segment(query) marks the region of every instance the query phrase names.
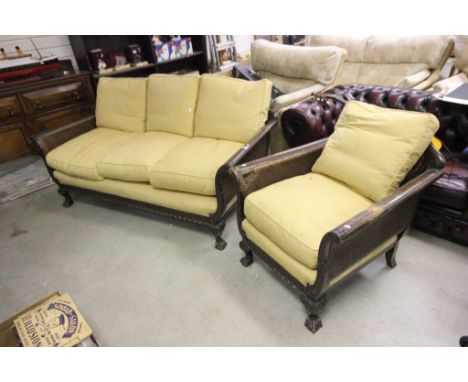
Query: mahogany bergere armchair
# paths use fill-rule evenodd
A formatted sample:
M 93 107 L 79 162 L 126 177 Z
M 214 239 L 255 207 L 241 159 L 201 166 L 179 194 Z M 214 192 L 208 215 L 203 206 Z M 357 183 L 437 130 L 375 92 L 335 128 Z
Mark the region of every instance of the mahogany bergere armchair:
M 328 139 L 324 139 L 234 167 L 231 171 L 236 177 L 238 188 L 237 220 L 242 239 L 239 245 L 245 254 L 240 263 L 246 267 L 252 264 L 255 256 L 260 258 L 289 286 L 298 294 L 308 313 L 305 325 L 313 334 L 323 325 L 319 315 L 325 305 L 328 292 L 382 254 L 385 254 L 387 265 L 393 269 L 396 265 L 395 256 L 399 241 L 411 224 L 421 191 L 442 175 L 444 160 L 441 154 L 430 145 L 429 133 L 419 158 L 394 191 L 389 192 L 383 197 L 377 196 L 372 202 L 367 194 L 364 198 L 345 184 L 323 174 L 317 165 L 325 150 Z

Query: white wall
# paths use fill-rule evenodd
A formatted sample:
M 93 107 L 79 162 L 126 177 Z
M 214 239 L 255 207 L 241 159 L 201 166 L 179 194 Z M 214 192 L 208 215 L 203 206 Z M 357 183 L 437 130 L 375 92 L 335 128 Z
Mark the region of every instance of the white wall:
M 236 47 L 239 54 L 244 56 L 248 53 L 250 52 L 250 45 L 253 40 L 254 40 L 254 36 L 252 35 L 234 35 L 234 39 L 236 43 Z
M 77 68 L 76 62 L 69 40 L 68 36 L 60 35 L 11 35 L 0 35 L 0 48 L 4 48 L 9 53 L 16 53 L 15 46 L 19 46 L 23 51 L 25 53 L 31 53 L 35 57 L 39 58 L 39 56 L 34 46 L 34 44 L 42 56 L 54 55 L 61 59 L 70 59 L 72 62 L 74 67 Z

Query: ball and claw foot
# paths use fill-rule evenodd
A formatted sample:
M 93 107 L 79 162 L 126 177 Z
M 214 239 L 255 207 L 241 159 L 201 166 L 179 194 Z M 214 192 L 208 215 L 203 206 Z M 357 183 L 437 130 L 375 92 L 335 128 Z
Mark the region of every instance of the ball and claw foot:
M 313 333 L 315 333 L 323 326 L 320 318 L 318 315 L 310 314 L 309 314 L 306 319 L 305 321 L 305 325 L 307 329 Z
M 251 252 L 249 252 L 245 254 L 245 256 L 240 259 L 241 264 L 245 267 L 246 267 L 250 266 L 253 262 L 254 261 L 253 257 L 253 253 Z
M 62 205 L 64 206 L 62 207 L 68 208 L 72 206 L 73 204 L 74 203 L 72 198 L 68 196 L 69 197 L 65 197 L 64 201 Z
M 216 236 L 215 248 L 219 250 L 224 250 L 227 245 L 226 241 L 220 236 Z
M 63 207 L 68 208 L 74 204 L 73 200 L 69 193 L 64 189 L 63 188 L 59 188 L 58 191 L 58 193 L 64 197 L 63 206 Z
M 385 253 L 386 261 L 387 265 L 391 268 L 395 268 L 397 265 L 395 255 L 395 249 L 392 249 Z

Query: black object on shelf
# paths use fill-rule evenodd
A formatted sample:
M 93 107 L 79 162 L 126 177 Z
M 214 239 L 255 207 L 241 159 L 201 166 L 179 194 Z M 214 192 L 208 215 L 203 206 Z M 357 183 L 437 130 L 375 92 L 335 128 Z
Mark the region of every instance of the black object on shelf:
M 205 74 L 208 70 L 208 62 L 206 42 L 206 36 L 202 35 L 189 35 L 180 37 L 190 37 L 192 44 L 194 53 L 188 56 L 178 58 L 168 61 L 158 62 L 153 44 L 153 35 L 69 35 L 70 41 L 79 69 L 89 71 L 93 73 L 93 81 L 95 87 L 101 76 L 112 76 L 145 77 L 154 73 L 167 73 L 189 71 L 197 71 Z M 117 67 L 115 71 L 109 70 L 101 72 L 97 71 L 91 59 L 90 52 L 97 49 L 101 49 L 104 57 L 108 57 L 117 52 L 122 51 L 127 53 L 128 62 L 133 66 L 118 69 Z M 128 56 L 128 48 L 137 44 L 141 50 L 140 64 L 139 65 Z

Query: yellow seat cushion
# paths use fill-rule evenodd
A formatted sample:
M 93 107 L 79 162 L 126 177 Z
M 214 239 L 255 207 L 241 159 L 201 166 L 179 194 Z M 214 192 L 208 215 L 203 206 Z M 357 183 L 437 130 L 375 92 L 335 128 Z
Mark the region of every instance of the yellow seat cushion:
M 352 217 L 371 206 L 372 202 L 343 184 L 320 174 L 309 173 L 304 175 L 291 178 L 271 185 L 248 195 L 244 205 L 244 212 L 247 219 L 258 231 L 268 238 L 283 251 L 304 266 L 310 269 L 316 269 L 319 246 L 323 236 L 329 231 L 342 224 Z
M 215 138 L 247 143 L 262 129 L 267 119 L 270 102 L 272 85 L 269 80 L 249 81 L 222 76 L 205 74 L 201 77 L 199 94 L 194 124 L 194 135 L 200 137 Z
M 397 189 L 400 183 L 431 143 L 431 140 L 440 125 L 437 119 L 433 114 L 384 108 L 356 101 L 349 101 L 343 109 L 336 124 L 334 133 L 330 136 L 322 153 L 312 168 L 313 172 L 320 173 L 345 183 L 359 193 L 373 201 L 377 201 L 387 196 Z
M 127 181 L 144 182 L 149 182 L 149 175 L 155 163 L 178 145 L 189 139 L 183 136 L 164 132 L 149 132 L 139 134 L 133 139 L 126 142 L 97 163 L 97 169 L 99 174 L 105 178 Z
M 96 108 L 96 126 L 101 127 L 112 128 L 124 131 L 135 132 L 144 132 L 146 123 L 147 85 L 147 79 L 143 78 L 114 78 L 100 77 L 97 89 Z
M 147 131 L 161 131 L 183 135 L 189 137 L 193 137 L 193 130 L 194 118 L 199 88 L 200 76 L 159 74 L 155 74 L 150 76 L 148 80 L 147 128 Z
M 217 202 L 216 197 L 192 194 L 181 192 L 155 189 L 146 183 L 129 182 L 107 179 L 100 181 L 89 180 L 75 177 L 55 171 L 54 176 L 58 179 L 60 183 L 73 186 L 122 197 L 139 201 L 181 211 L 191 213 L 208 217 L 208 216 L 216 211 L 217 207 Z
M 97 162 L 101 160 L 124 144 L 135 138 L 136 134 L 107 128 L 96 128 L 71 140 L 66 142 L 49 152 L 46 157 L 47 164 L 52 168 L 69 175 L 92 180 L 100 180 L 105 179 L 97 172 Z
M 242 223 L 242 228 L 245 232 L 249 240 L 253 242 L 261 249 L 269 255 L 272 259 L 304 285 L 309 284 L 314 284 L 317 274 L 317 270 L 308 268 L 290 256 L 280 248 L 251 224 L 248 219 L 244 219 Z
M 150 176 L 150 182 L 153 187 L 187 192 L 205 195 L 215 195 L 215 176 L 219 168 L 242 147 L 242 144 L 236 142 L 206 138 L 192 138 L 179 145 L 162 159 L 155 164 Z

